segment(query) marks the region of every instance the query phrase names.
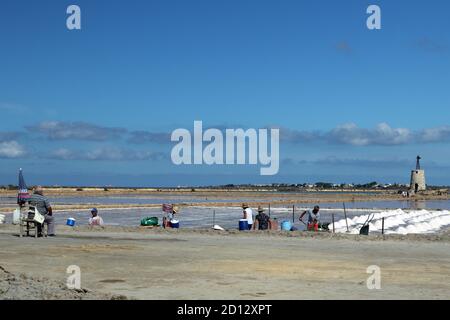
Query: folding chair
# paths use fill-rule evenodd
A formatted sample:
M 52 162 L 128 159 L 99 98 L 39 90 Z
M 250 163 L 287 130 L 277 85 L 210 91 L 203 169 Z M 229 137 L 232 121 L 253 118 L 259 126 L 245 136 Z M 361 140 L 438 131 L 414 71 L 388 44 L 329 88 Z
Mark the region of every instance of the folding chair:
M 47 233 L 45 229 L 45 223 L 41 223 L 36 220 L 38 220 L 37 216 L 41 216 L 42 220 L 42 215 L 38 211 L 36 207 L 30 206 L 27 208 L 25 207 L 21 212 L 21 217 L 19 225 L 20 225 L 20 232 L 19 237 L 23 237 L 25 232 L 27 237 L 30 237 L 30 232 L 34 232 L 34 237 L 37 238 L 39 234 L 38 230 L 38 225 L 42 224 L 41 225 L 42 235 L 47 238 Z

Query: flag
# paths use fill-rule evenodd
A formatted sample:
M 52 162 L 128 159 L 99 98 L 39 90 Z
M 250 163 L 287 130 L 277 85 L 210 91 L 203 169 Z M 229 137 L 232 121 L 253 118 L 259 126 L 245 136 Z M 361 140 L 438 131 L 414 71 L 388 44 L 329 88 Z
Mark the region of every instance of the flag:
M 22 204 L 24 204 L 30 197 L 29 192 L 28 194 L 28 189 L 23 176 L 22 169 L 20 169 L 19 172 L 18 198 L 17 201 L 19 205 Z

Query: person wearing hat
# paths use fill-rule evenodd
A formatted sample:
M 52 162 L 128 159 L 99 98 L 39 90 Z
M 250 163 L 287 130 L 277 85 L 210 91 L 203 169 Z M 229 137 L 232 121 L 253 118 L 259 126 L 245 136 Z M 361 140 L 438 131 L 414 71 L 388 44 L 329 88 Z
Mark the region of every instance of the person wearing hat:
M 260 206 L 258 208 L 258 213 L 255 217 L 255 222 L 253 226 L 253 229 L 256 230 L 266 230 L 271 229 L 270 223 L 271 224 L 269 216 L 266 214 L 264 209 Z
M 253 213 L 251 208 L 245 203 L 242 204 L 243 212 L 243 219 L 246 219 L 248 223 L 248 230 L 251 230 L 253 225 Z
M 300 221 L 304 223 L 303 218 L 307 213 L 308 217 L 307 230 L 310 231 L 318 231 L 318 229 L 320 221 L 320 215 L 319 210 L 320 212 L 320 206 L 316 205 L 313 210 L 307 210 L 302 213 L 299 218 Z
M 98 211 L 96 208 L 92 208 L 91 211 L 92 216 L 89 220 L 89 225 L 92 226 L 103 226 L 104 223 L 102 218 L 99 216 L 98 215 Z
M 174 215 L 180 212 L 178 206 L 172 205 L 171 204 L 172 209 L 164 215 L 163 220 L 163 228 L 170 227 L 171 227 L 171 221 L 174 220 Z

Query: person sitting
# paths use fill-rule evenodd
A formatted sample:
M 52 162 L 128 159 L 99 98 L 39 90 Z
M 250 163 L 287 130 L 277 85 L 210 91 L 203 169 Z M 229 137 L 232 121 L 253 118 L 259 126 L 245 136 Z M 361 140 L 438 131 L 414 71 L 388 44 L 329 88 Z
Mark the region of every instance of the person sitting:
M 305 211 L 300 215 L 299 220 L 304 223 L 303 218 L 305 214 L 308 214 L 308 219 L 307 230 L 310 231 L 316 231 L 317 233 L 319 226 L 320 216 L 319 212 L 320 208 L 319 206 L 315 206 L 313 210 L 307 210 Z
M 89 225 L 92 226 L 103 226 L 104 224 L 103 219 L 99 216 L 98 215 L 98 211 L 96 208 L 92 208 L 91 211 L 92 216 L 89 220 Z
M 265 213 L 263 208 L 261 207 L 262 206 L 258 207 L 258 213 L 255 217 L 255 220 L 253 225 L 253 229 L 256 230 L 266 230 L 271 229 L 271 222 L 269 216 Z
M 44 216 L 44 220 L 43 224 L 47 224 L 47 235 L 51 237 L 55 236 L 55 221 L 53 216 L 52 209 L 51 205 L 47 197 L 45 197 L 43 193 L 43 189 L 41 186 L 37 186 L 28 201 L 30 206 L 36 207 L 39 213 Z M 38 236 L 42 237 L 42 225 L 37 223 Z M 34 218 L 29 216 L 30 219 Z

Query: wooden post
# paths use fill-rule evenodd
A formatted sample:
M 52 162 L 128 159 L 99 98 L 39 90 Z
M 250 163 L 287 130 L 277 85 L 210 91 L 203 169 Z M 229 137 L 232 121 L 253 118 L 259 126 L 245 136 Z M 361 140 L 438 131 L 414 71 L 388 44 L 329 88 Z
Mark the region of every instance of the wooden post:
M 20 238 L 22 238 L 23 234 L 23 224 L 22 217 L 20 217 L 20 226 L 19 224 L 20 232 Z
M 292 210 L 292 222 L 294 225 L 295 221 L 295 205 L 293 205 Z
M 348 224 L 346 211 L 345 202 L 343 204 L 344 211 L 344 215 L 346 223 L 347 232 L 349 232 L 349 229 Z
M 383 217 L 382 220 L 382 235 L 384 235 L 384 227 L 385 217 Z
M 215 224 L 215 210 L 213 210 L 213 227 Z
M 269 202 L 268 206 L 269 218 L 271 217 L 271 205 Z
M 335 223 L 334 214 L 332 214 L 332 221 L 333 229 L 333 233 L 335 233 Z

